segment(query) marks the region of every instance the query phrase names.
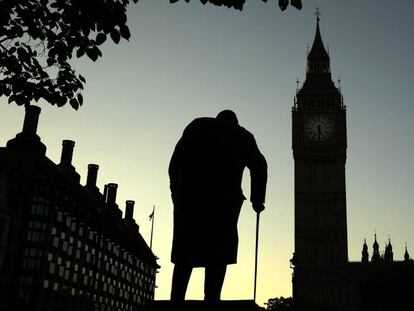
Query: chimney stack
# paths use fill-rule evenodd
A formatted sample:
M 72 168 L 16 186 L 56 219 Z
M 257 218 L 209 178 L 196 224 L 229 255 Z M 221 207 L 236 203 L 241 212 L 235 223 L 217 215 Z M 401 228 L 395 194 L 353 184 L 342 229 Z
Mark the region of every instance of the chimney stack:
M 133 214 L 135 201 L 131 200 L 127 200 L 126 203 L 125 215 L 125 219 L 129 220 L 133 220 Z
M 39 117 L 39 116 L 41 109 L 41 107 L 29 105 L 25 107 L 25 115 L 23 127 L 22 131 L 24 134 L 31 135 L 36 135 Z
M 75 142 L 71 140 L 63 140 L 62 143 L 62 151 L 61 156 L 60 165 L 66 167 L 71 167 L 72 165 L 72 159 Z
M 114 183 L 111 183 L 107 184 L 106 194 L 106 198 L 105 198 L 106 203 L 111 204 L 115 204 L 116 200 L 117 189 L 118 185 Z
M 96 187 L 97 175 L 99 167 L 99 165 L 95 164 L 88 164 L 88 172 L 86 186 L 90 188 L 94 188 Z
M 19 151 L 21 155 L 30 157 L 35 154 L 44 156 L 46 152 L 46 146 L 41 142 L 40 138 L 37 134 L 37 129 L 41 107 L 29 105 L 25 107 L 25 113 L 22 131 L 17 134 L 15 138 L 8 141 L 6 147 Z

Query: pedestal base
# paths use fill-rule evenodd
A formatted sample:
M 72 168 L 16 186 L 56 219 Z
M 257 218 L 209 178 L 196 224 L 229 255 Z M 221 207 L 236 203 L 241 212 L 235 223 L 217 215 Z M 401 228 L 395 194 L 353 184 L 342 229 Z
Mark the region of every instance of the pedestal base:
M 181 303 L 175 303 L 168 300 L 158 300 L 150 303 L 145 309 L 145 311 L 211 311 L 261 311 L 266 309 L 260 307 L 252 300 L 233 300 L 221 301 L 217 303 L 207 303 L 203 301 L 192 300 L 188 300 Z

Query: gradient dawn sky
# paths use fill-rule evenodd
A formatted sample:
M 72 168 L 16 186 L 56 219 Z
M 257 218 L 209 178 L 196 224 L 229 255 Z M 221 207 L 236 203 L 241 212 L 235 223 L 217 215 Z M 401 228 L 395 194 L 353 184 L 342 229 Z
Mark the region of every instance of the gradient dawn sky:
M 47 148 L 47 156 L 57 163 L 60 159 L 61 141 L 66 138 L 76 141 L 73 162 L 85 183 L 88 163 L 99 163 L 98 185 L 102 191 L 104 183 L 115 182 L 119 184 L 117 201 L 123 211 L 126 199 L 136 200 L 135 218 L 139 224 L 141 234 L 149 242 L 151 224 L 148 216 L 156 205 L 155 231 L 153 248 L 161 266 L 157 279 L 156 299 L 169 299 L 172 267 L 170 260 L 172 233 L 172 207 L 167 170 L 171 154 L 186 125 L 197 116 L 214 116 L 223 109 L 232 109 L 237 113 L 240 124 L 252 132 L 269 165 L 268 195 L 261 221 L 257 302 L 262 305 L 268 298 L 291 295 L 291 270 L 288 264 L 294 250 L 293 160 L 291 145 L 291 109 L 296 89 L 296 80 L 304 81 L 307 46 L 312 44 L 315 32 L 315 11 L 318 6 L 321 13 L 321 31 L 325 46 L 329 46 L 333 80 L 340 78 L 347 111 L 348 137 L 348 153 L 346 171 L 349 260 L 360 261 L 363 241 L 366 237 L 371 255 L 375 230 L 382 251 L 389 236 L 394 246 L 394 259 L 403 260 L 405 242 L 414 257 L 414 121 L 414 56 L 414 2 L 407 0 L 304 0 L 302 12 L 293 8 L 281 13 L 276 1 L 249 0 L 242 12 L 200 3 L 194 0 L 187 4 L 182 0 L 173 6 L 168 0 L 142 0 L 129 8 L 130 41 L 117 45 L 107 41 L 103 47 L 103 58 L 94 63 L 88 59 L 74 62 L 75 67 L 87 79 L 83 107 L 77 112 L 69 106 L 59 109 L 43 102 L 38 131 Z M 239 221 L 239 249 L 238 264 L 229 267 L 222 295 L 222 299 L 253 299 L 255 214 L 246 200 Z M 24 112 L 21 106 L 8 105 L 4 96 L 0 101 L 0 145 L 3 146 L 21 130 Z M 190 282 L 187 299 L 203 299 L 203 270 L 196 269 Z M 249 195 L 249 176 L 247 171 L 244 182 L 245 195 Z

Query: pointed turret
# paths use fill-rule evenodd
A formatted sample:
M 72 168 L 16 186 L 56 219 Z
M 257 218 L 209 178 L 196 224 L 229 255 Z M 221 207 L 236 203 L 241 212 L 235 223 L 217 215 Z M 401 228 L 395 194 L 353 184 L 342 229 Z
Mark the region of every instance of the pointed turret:
M 317 16 L 317 22 L 315 36 L 313 44 L 307 58 L 307 73 L 330 73 L 330 58 L 327 52 L 323 43 L 319 25 L 320 21 L 320 14 L 318 10 L 316 14 Z
M 296 99 L 295 108 L 310 108 L 312 109 L 316 107 L 326 110 L 333 110 L 342 109 L 343 105 L 341 93 L 332 80 L 330 65 L 330 58 L 324 45 L 323 42 L 320 29 L 320 14 L 318 10 L 316 13 L 316 30 L 314 40 L 311 48 L 307 55 L 306 70 L 306 78 L 301 88 L 297 93 Z
M 407 247 L 407 243 L 405 247 L 404 262 L 409 262 L 410 260 L 410 258 Z
M 388 243 L 385 248 L 384 258 L 385 262 L 393 262 L 393 254 L 392 245 L 390 239 L 390 237 Z
M 362 259 L 361 259 L 363 263 L 368 263 L 369 259 L 368 247 L 366 243 L 366 239 L 364 239 L 364 241 L 362 253 Z
M 374 240 L 375 238 L 373 245 L 373 253 L 371 261 L 373 262 L 377 262 L 381 261 L 381 258 L 379 250 L 379 245 L 377 241 L 377 237 L 375 233 Z

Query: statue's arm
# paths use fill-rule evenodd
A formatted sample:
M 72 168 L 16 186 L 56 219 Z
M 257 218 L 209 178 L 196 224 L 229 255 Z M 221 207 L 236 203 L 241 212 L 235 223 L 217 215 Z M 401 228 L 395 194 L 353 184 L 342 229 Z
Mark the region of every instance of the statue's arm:
M 267 180 L 267 163 L 265 158 L 259 149 L 253 135 L 250 134 L 249 141 L 250 139 L 248 154 L 247 167 L 249 168 L 251 180 L 251 185 L 250 200 L 253 205 L 263 205 L 265 201 Z

